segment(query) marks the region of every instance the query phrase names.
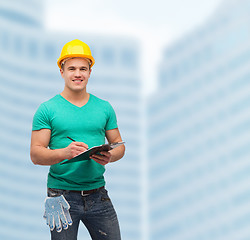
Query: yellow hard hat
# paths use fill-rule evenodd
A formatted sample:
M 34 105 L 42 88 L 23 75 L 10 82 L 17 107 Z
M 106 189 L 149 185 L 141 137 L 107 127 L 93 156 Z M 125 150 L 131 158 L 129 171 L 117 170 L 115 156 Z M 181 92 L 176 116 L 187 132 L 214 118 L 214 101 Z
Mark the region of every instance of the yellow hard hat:
M 75 39 L 65 44 L 62 49 L 61 54 L 57 61 L 57 63 L 60 69 L 61 69 L 61 64 L 64 59 L 69 58 L 77 57 L 86 58 L 90 60 L 90 68 L 94 65 L 95 61 L 91 53 L 91 51 L 88 45 L 85 43 L 77 39 Z

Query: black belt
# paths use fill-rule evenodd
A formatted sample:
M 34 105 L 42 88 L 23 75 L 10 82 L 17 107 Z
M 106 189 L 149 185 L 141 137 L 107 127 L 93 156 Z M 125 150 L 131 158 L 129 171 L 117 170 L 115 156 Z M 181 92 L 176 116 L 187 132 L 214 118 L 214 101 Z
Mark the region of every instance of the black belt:
M 76 190 L 69 190 L 69 192 L 73 192 L 80 193 L 82 195 L 86 195 L 94 193 L 104 188 L 104 186 L 101 187 L 96 189 L 88 190 L 84 190 L 80 191 Z

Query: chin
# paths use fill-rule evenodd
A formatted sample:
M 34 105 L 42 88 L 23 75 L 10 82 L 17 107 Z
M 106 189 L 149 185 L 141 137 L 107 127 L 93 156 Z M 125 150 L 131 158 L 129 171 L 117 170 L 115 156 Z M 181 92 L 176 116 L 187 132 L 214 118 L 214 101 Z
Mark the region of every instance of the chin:
M 81 92 L 85 90 L 85 88 L 76 88 L 72 89 L 74 92 Z

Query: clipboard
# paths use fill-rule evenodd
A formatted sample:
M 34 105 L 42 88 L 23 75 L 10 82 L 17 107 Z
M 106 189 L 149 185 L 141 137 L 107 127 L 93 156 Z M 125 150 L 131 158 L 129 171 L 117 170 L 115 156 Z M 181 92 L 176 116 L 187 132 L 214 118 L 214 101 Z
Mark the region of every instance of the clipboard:
M 105 144 L 93 147 L 78 155 L 71 159 L 70 159 L 65 160 L 59 164 L 62 165 L 70 163 L 77 162 L 86 160 L 90 160 L 90 156 L 94 154 L 100 154 L 101 151 L 109 151 L 115 148 L 124 144 L 126 142 L 122 141 L 124 142 L 117 142 L 109 144 Z

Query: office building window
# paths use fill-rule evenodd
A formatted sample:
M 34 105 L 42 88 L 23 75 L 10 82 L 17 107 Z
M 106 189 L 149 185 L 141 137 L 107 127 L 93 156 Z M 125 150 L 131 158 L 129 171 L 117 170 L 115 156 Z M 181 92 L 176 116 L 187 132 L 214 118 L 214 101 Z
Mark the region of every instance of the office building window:
M 10 38 L 9 33 L 5 30 L 4 29 L 1 33 L 0 38 L 1 44 L 1 48 L 4 50 L 8 50 L 10 46 Z
M 115 59 L 115 54 L 114 49 L 113 49 L 110 47 L 105 47 L 102 52 L 102 56 L 103 62 L 105 65 L 110 65 L 110 64 L 114 65 Z
M 28 47 L 28 54 L 33 60 L 33 58 L 37 58 L 38 56 L 38 49 L 37 40 L 31 40 L 30 42 L 29 40 Z
M 55 48 L 53 44 L 51 43 L 47 43 L 44 48 L 44 53 L 46 61 L 47 60 L 52 60 L 57 59 L 56 49 Z M 58 55 L 59 57 L 59 54 Z
M 18 34 L 18 36 L 15 36 L 13 46 L 13 52 L 20 56 L 23 54 L 23 41 L 22 36 L 21 38 Z
M 130 67 L 134 67 L 136 64 L 136 59 L 135 52 L 131 49 L 124 49 L 121 53 L 121 64 L 124 66 Z

